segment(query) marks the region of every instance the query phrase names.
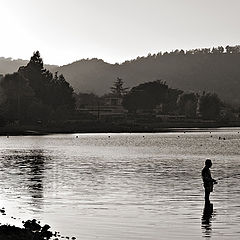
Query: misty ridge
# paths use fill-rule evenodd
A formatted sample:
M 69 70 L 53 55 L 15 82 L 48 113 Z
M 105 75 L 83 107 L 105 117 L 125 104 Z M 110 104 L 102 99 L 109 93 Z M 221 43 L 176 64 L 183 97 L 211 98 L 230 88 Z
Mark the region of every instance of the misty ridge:
M 229 46 L 223 47 L 219 47 L 196 49 L 187 51 L 179 50 L 164 53 L 160 52 L 156 54 L 150 54 L 146 57 L 139 57 L 133 60 L 124 62 L 120 64 L 110 64 L 98 59 L 83 59 L 64 66 L 44 65 L 52 72 L 57 72 L 64 75 L 65 79 L 70 83 L 76 93 L 93 93 L 100 96 L 109 92 L 109 90 L 114 80 L 118 77 L 123 79 L 126 87 L 131 88 L 139 84 L 152 81 L 159 79 L 163 79 L 170 86 L 174 88 L 178 88 L 185 91 L 202 92 L 204 91 L 218 94 L 220 98 L 229 103 L 238 105 L 240 102 L 240 70 L 239 66 L 240 58 L 240 46 Z M 0 73 L 10 73 L 16 71 L 21 66 L 26 65 L 27 61 L 23 60 L 16 60 L 0 58 Z
M 22 66 L 24 66 L 28 64 L 29 60 L 18 59 L 14 59 L 10 58 L 0 57 L 0 74 L 10 74 L 16 72 Z M 55 65 L 44 64 L 44 67 L 51 71 L 59 66 Z
M 190 50 L 189 51 L 177 50 L 170 52 L 160 53 L 152 55 L 150 54 L 146 57 L 139 57 L 131 61 L 127 61 L 121 64 L 109 64 L 97 59 L 83 60 L 64 66 L 58 68 L 59 73 L 63 74 L 76 91 L 86 92 L 92 92 L 96 94 L 101 95 L 107 92 L 112 84 L 113 79 L 120 76 L 124 81 L 126 86 L 130 88 L 142 83 L 159 79 L 165 80 L 169 86 L 186 91 L 202 92 L 203 91 L 216 93 L 224 100 L 233 104 L 240 104 L 240 70 L 239 66 L 240 60 L 240 46 L 231 47 L 227 46 L 226 48 L 221 47 L 209 49 L 210 48 Z

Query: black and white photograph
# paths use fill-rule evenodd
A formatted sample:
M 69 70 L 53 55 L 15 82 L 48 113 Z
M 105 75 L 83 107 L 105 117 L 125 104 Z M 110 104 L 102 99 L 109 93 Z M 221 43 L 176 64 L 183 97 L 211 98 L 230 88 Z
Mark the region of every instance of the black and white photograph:
M 235 0 L 0 0 L 0 240 L 204 240 L 240 240 L 240 0 Z

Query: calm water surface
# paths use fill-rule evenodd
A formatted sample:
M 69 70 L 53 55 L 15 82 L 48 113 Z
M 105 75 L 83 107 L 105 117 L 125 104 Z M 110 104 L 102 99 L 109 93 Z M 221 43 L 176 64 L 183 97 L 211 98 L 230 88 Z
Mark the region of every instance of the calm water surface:
M 1 216 L 1 221 L 21 226 L 21 221 L 31 218 L 35 218 L 51 225 L 53 231 L 59 231 L 65 236 L 74 236 L 78 239 L 87 240 L 97 239 L 102 240 L 122 240 L 197 239 L 213 239 L 218 240 L 239 239 L 240 233 L 240 159 L 240 128 L 215 130 L 211 132 L 190 132 L 147 134 L 74 134 L 39 136 L 0 137 L 0 207 L 6 207 L 7 216 Z M 213 205 L 213 212 L 204 213 L 203 189 L 201 179 L 201 170 L 207 157 L 213 160 L 212 175 L 216 178 L 224 177 L 215 188 L 211 198 Z M 218 139 L 224 136 L 226 140 Z M 17 217 L 16 221 L 11 216 Z

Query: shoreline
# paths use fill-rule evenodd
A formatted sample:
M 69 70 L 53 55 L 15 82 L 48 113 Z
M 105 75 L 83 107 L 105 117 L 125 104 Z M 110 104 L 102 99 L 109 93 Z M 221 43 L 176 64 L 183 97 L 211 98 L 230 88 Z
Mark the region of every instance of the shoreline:
M 47 224 L 43 224 L 42 226 L 41 222 L 36 220 L 37 219 L 28 220 L 24 221 L 19 218 L 13 217 L 13 216 L 10 218 L 20 221 L 22 226 L 21 227 L 19 226 L 11 225 L 5 221 L 4 223 L 0 222 L 0 239 L 9 240 L 49 240 L 54 238 L 54 240 L 58 240 L 63 238 L 67 239 L 76 240 L 76 237 L 66 237 L 62 236 L 60 232 L 56 231 L 50 230 L 51 228 L 52 227 Z M 4 207 L 0 209 L 0 213 L 2 216 L 6 216 L 7 214 L 5 209 Z
M 46 125 L 21 125 L 0 127 L 0 136 L 26 136 L 37 135 L 35 136 L 54 134 L 65 134 L 98 133 L 147 133 L 182 132 L 207 131 L 215 130 L 223 128 L 240 128 L 240 122 L 225 123 L 215 122 L 174 122 L 152 123 L 127 124 L 100 122 L 79 122 L 71 124 L 66 122 L 66 123 Z

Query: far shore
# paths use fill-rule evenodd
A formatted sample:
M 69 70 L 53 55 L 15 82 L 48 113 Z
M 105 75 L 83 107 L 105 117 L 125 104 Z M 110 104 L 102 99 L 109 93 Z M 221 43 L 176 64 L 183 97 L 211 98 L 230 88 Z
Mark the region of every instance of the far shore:
M 48 125 L 11 125 L 0 127 L 0 136 L 16 136 L 37 135 L 60 134 L 88 133 L 150 133 L 173 132 L 182 132 L 205 131 L 216 130 L 222 128 L 240 127 L 240 122 L 231 122 L 227 123 L 217 122 L 172 122 L 150 123 L 136 123 L 138 124 L 121 123 L 95 122 L 77 122 L 71 123 L 67 122 Z

